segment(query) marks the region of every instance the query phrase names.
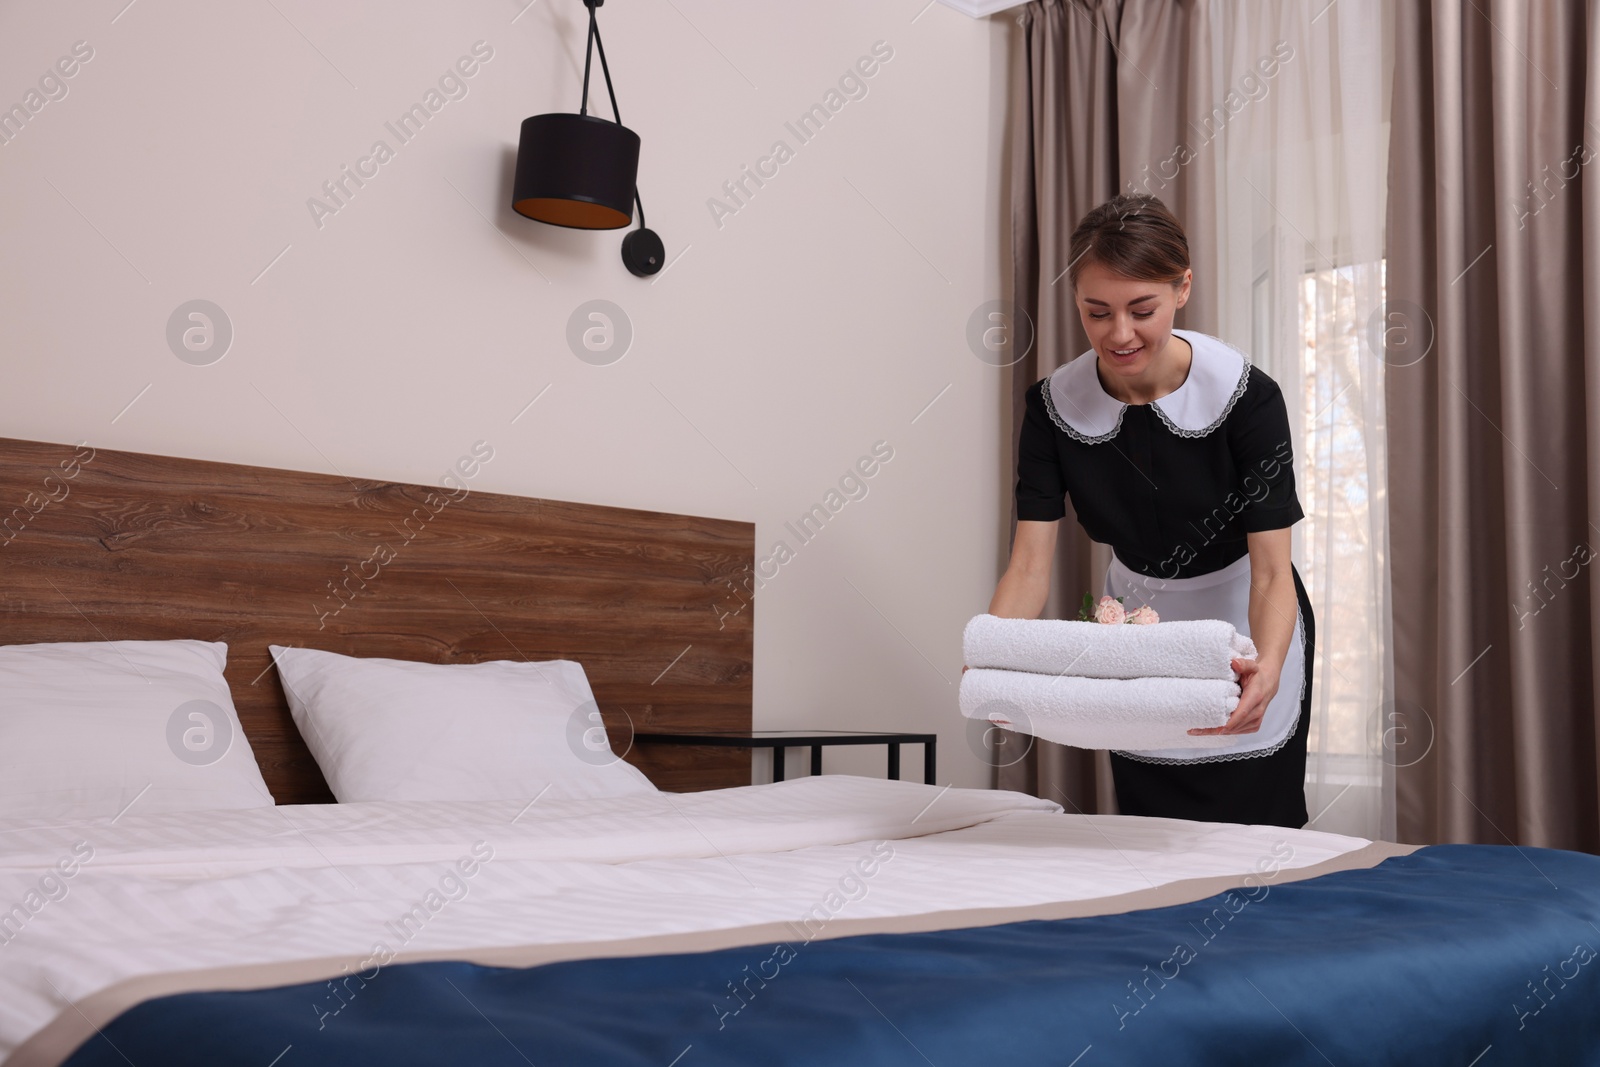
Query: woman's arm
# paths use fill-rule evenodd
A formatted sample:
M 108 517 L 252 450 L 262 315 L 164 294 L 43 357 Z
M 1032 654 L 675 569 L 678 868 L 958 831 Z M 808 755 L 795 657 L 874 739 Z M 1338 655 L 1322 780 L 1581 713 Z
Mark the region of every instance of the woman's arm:
M 1036 619 L 1047 603 L 1049 581 L 1055 550 L 1059 520 L 1048 521 L 1018 521 L 1008 567 L 1000 580 L 988 610 L 989 614 L 1004 618 Z
M 1250 562 L 1251 589 L 1248 609 L 1251 635 L 1259 653 L 1256 660 L 1235 659 L 1232 666 L 1240 674 L 1242 690 L 1239 704 L 1223 727 L 1188 731 L 1192 734 L 1233 734 L 1258 732 L 1268 704 L 1278 690 L 1282 669 L 1292 641 L 1298 605 L 1290 559 L 1292 531 L 1286 528 L 1247 533 Z

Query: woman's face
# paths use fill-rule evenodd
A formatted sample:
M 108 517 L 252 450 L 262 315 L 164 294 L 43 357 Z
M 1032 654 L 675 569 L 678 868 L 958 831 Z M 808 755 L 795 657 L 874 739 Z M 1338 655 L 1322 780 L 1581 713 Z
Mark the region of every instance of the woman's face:
M 1182 281 L 1177 287 L 1168 282 L 1134 280 L 1110 271 L 1096 261 L 1087 265 L 1080 274 L 1075 297 L 1084 329 L 1098 356 L 1102 367 L 1124 378 L 1142 378 L 1153 362 L 1161 359 L 1170 338 L 1175 311 L 1186 303 L 1193 273 L 1186 270 Z

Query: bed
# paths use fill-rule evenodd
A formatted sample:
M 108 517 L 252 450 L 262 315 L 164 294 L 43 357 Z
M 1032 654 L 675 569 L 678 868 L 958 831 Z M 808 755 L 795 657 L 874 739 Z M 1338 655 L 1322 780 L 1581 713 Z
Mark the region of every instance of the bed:
M 460 492 L 334 615 L 310 596 L 396 530 L 437 489 L 17 441 L 0 442 L 0 498 L 23 507 L 0 538 L 5 643 L 200 639 L 228 642 L 227 683 L 275 807 L 145 812 L 136 801 L 110 818 L 0 818 L 0 904 L 35 899 L 8 927 L 0 911 L 0 1062 L 10 1067 L 115 1064 L 741 1064 L 1458 1063 L 1600 1064 L 1600 857 L 1552 850 L 1455 846 L 1418 848 L 1306 831 L 1067 813 L 1047 798 L 834 775 L 752 786 L 744 754 L 630 743 L 631 732 L 748 728 L 754 600 L 741 592 L 754 552 L 748 523 Z M 295 725 L 267 649 L 275 644 L 442 664 L 570 659 L 584 665 L 612 748 L 659 787 L 613 796 L 338 802 Z

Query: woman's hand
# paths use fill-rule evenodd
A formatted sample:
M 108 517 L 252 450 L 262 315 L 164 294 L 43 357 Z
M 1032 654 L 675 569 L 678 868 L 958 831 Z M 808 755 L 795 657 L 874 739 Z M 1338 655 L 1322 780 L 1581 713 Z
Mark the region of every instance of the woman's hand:
M 1241 693 L 1240 702 L 1222 727 L 1188 730 L 1189 735 L 1237 734 L 1258 732 L 1267 707 L 1279 688 L 1280 670 L 1251 659 L 1233 658 L 1232 668 L 1240 675 Z

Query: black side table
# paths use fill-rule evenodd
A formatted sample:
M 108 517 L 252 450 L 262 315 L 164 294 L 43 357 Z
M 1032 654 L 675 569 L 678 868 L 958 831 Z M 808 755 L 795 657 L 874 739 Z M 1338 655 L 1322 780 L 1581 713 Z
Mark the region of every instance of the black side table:
M 773 782 L 784 781 L 784 755 L 788 747 L 811 747 L 811 775 L 822 774 L 822 751 L 825 746 L 883 744 L 888 749 L 888 778 L 900 780 L 900 747 L 903 743 L 924 745 L 924 771 L 926 784 L 936 784 L 936 734 L 864 731 L 750 730 L 746 731 L 724 731 L 656 733 L 638 733 L 634 735 L 635 742 L 705 746 L 773 749 Z

